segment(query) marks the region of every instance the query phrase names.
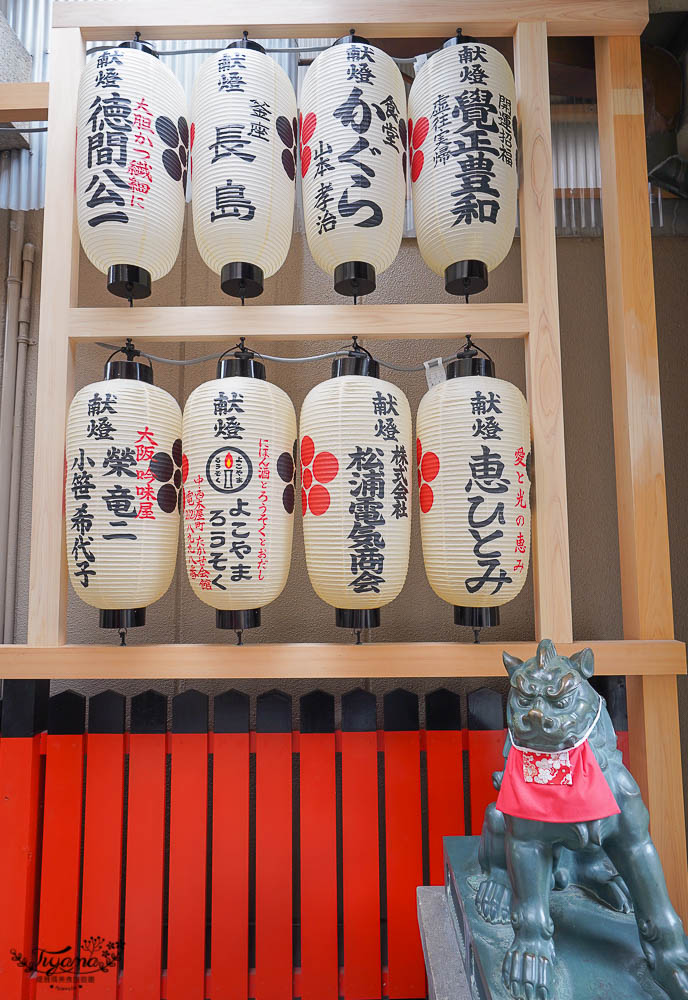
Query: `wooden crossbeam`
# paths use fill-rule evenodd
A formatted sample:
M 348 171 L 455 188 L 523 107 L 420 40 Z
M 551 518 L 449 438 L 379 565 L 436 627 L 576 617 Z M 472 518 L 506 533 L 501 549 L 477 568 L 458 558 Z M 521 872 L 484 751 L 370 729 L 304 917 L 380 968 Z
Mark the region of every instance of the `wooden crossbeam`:
M 321 644 L 247 644 L 240 647 L 226 643 L 209 645 L 171 644 L 120 647 L 113 639 L 113 645 L 69 645 L 53 647 L 0 646 L 0 678 L 18 677 L 88 679 L 120 677 L 133 678 L 265 678 L 456 677 L 504 677 L 501 653 L 503 648 L 524 659 L 535 654 L 535 642 L 480 643 L 373 643 L 357 646 L 343 643 Z M 567 655 L 588 645 L 594 650 L 596 673 L 600 675 L 673 675 L 686 673 L 686 653 L 684 644 L 677 641 L 582 641 L 557 643 L 558 652 Z
M 118 36 L 126 37 L 139 30 L 152 39 L 200 39 L 236 37 L 245 29 L 257 37 L 333 37 L 345 35 L 353 25 L 359 34 L 377 38 L 412 36 L 437 37 L 453 35 L 459 25 L 470 35 L 489 37 L 513 35 L 518 22 L 546 21 L 551 35 L 639 35 L 648 21 L 648 0 L 480 0 L 459 0 L 451 5 L 438 0 L 377 0 L 373 6 L 368 0 L 351 0 L 336 4 L 329 0 L 311 0 L 307 3 L 288 4 L 281 0 L 264 0 L 259 4 L 246 0 L 227 5 L 226 0 L 206 0 L 201 4 L 190 4 L 183 0 L 60 0 L 54 6 L 53 21 L 54 27 L 80 27 L 86 40 L 110 40 Z
M 48 107 L 49 85 L 46 81 L 34 83 L 28 82 L 16 83 L 0 83 L 0 122 L 14 122 L 45 121 L 48 117 Z
M 345 305 L 205 306 L 186 306 L 114 307 L 72 308 L 69 314 L 69 332 L 74 341 L 92 341 L 127 338 L 161 340 L 166 342 L 219 341 L 233 340 L 240 336 L 301 343 L 307 339 L 349 341 L 354 324 L 364 339 L 413 339 L 460 338 L 467 333 L 493 338 L 523 338 L 528 332 L 528 308 L 521 303 L 457 304 L 358 305 L 354 307 Z

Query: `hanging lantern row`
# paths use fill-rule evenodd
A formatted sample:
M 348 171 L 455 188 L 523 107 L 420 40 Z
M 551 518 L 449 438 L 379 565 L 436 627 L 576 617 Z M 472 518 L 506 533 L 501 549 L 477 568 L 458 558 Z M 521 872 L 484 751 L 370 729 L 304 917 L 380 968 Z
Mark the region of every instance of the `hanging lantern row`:
M 127 341 L 126 360 L 107 360 L 104 379 L 78 391 L 69 410 L 66 459 L 66 523 L 69 576 L 76 594 L 99 610 L 101 627 L 124 629 L 145 623 L 145 607 L 165 594 L 174 574 L 180 512 L 182 516 L 187 575 L 193 592 L 216 611 L 216 626 L 238 632 L 261 625 L 261 610 L 284 590 L 291 562 L 296 464 L 300 461 L 300 494 L 307 568 L 313 588 L 335 611 L 335 625 L 359 632 L 380 625 L 380 609 L 399 596 L 407 575 L 410 548 L 412 424 L 409 402 L 397 386 L 379 377 L 379 365 L 354 339 L 353 349 L 333 362 L 331 378 L 310 390 L 302 406 L 298 443 L 295 410 L 286 392 L 266 381 L 264 365 L 244 346 L 218 361 L 217 377 L 192 391 L 182 415 L 174 398 L 153 384 L 152 367 L 135 360 L 140 353 Z M 526 401 L 516 386 L 495 378 L 493 361 L 479 357 L 471 341 L 447 367 L 447 379 L 429 390 L 418 407 L 416 451 L 423 556 L 429 583 L 438 596 L 455 607 L 455 623 L 477 629 L 499 623 L 499 607 L 519 594 L 527 575 L 530 546 L 529 473 L 529 422 Z
M 196 242 L 204 262 L 219 275 L 223 291 L 242 300 L 262 294 L 265 279 L 275 274 L 286 260 L 292 234 L 297 162 L 300 166 L 306 236 L 315 263 L 332 278 L 336 292 L 355 298 L 375 291 L 378 276 L 395 260 L 402 239 L 407 168 L 411 173 L 418 247 L 427 265 L 444 279 L 447 292 L 466 296 L 485 290 L 489 274 L 507 255 L 515 230 L 517 197 L 515 91 L 512 69 L 497 50 L 457 34 L 427 60 L 411 86 L 408 105 L 402 76 L 392 58 L 353 31 L 317 56 L 305 75 L 298 123 L 295 93 L 285 71 L 246 35 L 204 61 L 194 85 L 190 128 L 182 88 L 151 45 L 138 37 L 87 61 L 79 91 L 76 177 L 79 232 L 86 255 L 107 276 L 109 291 L 132 300 L 150 295 L 152 282 L 168 273 L 177 259 L 182 232 L 187 181 L 193 171 L 193 223 Z

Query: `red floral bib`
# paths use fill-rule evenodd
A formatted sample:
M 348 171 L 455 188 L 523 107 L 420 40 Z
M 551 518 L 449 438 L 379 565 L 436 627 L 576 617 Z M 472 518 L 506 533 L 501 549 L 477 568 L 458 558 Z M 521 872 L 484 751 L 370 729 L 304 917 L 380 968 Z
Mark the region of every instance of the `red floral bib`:
M 591 821 L 618 814 L 620 810 L 591 748 L 588 739 L 600 716 L 602 703 L 588 732 L 571 748 L 550 753 L 516 746 L 510 731 L 511 745 L 496 805 L 502 813 L 520 818 L 555 823 L 574 823 Z

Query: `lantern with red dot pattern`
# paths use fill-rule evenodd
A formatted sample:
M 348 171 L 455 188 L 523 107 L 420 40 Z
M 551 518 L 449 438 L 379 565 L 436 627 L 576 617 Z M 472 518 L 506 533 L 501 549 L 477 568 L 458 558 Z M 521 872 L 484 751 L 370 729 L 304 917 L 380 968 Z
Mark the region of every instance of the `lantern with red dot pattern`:
M 358 631 L 380 625 L 380 608 L 398 596 L 406 579 L 409 555 L 411 511 L 409 492 L 409 469 L 411 442 L 411 417 L 407 397 L 394 385 L 378 378 L 378 364 L 359 348 L 333 362 L 333 378 L 314 387 L 304 400 L 300 422 L 301 492 L 306 560 L 310 580 L 318 596 L 336 609 L 336 625 Z
M 217 379 L 203 383 L 192 392 L 185 406 L 183 420 L 185 452 L 184 509 L 184 534 L 187 574 L 193 592 L 205 603 L 216 609 L 216 627 L 241 631 L 261 624 L 261 608 L 276 599 L 284 588 L 290 567 L 293 529 L 296 419 L 292 402 L 283 390 L 265 380 L 265 368 L 250 351 L 240 350 L 218 362 Z
M 425 569 L 430 584 L 437 595 L 455 607 L 455 623 L 476 629 L 499 623 L 499 607 L 516 597 L 523 587 L 528 569 L 530 545 L 529 465 L 530 451 L 528 403 L 516 386 L 494 377 L 494 364 L 489 358 L 478 358 L 475 347 L 467 346 L 447 368 L 447 380 L 432 387 L 421 400 L 417 416 L 417 453 L 421 532 Z
M 74 396 L 67 420 L 65 506 L 68 574 L 74 590 L 85 603 L 100 610 L 100 627 L 124 630 L 145 624 L 146 606 L 161 598 L 171 583 L 176 564 L 182 467 L 181 411 L 174 397 L 153 383 L 152 367 L 133 359 L 139 354 L 128 342 L 125 360 L 108 360 L 103 380 L 83 387 Z

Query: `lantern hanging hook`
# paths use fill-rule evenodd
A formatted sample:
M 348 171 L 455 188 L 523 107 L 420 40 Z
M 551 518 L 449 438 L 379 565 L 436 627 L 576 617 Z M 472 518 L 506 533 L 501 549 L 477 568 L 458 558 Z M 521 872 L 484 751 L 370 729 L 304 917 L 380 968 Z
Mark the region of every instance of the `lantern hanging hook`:
M 239 629 L 235 630 L 235 631 L 237 638 L 237 645 L 239 646 L 243 646 L 243 630 Z
M 473 628 L 474 638 L 474 644 L 480 644 L 480 640 L 481 628 L 479 627 L 475 627 Z
M 481 347 L 473 342 L 471 333 L 467 333 L 465 336 L 466 342 L 462 349 L 457 352 L 457 357 L 474 357 L 479 353 L 483 354 L 489 361 L 493 361 L 492 357 Z
M 248 38 L 248 30 L 244 29 L 242 33 L 244 41 L 246 41 Z
M 124 627 L 119 629 L 120 642 L 120 646 L 126 646 L 127 629 Z
M 355 629 L 354 633 L 356 637 L 355 645 L 360 645 L 362 644 L 361 635 L 361 629 Z
M 139 42 L 141 38 L 141 32 L 137 30 L 134 33 L 134 40 L 135 42 Z

